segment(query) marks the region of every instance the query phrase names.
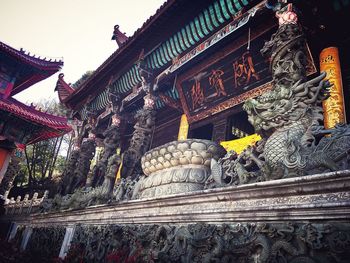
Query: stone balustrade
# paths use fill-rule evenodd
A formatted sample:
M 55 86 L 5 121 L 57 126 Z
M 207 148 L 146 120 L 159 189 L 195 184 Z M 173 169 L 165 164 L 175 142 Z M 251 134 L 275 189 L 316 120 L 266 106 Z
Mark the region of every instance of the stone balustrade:
M 172 223 L 209 222 L 221 223 L 228 222 L 290 221 L 305 220 L 311 221 L 328 220 L 350 220 L 350 170 L 336 172 L 262 182 L 251 184 L 203 190 L 160 197 L 154 197 L 145 199 L 124 201 L 103 205 L 92 206 L 79 210 L 67 210 L 54 213 L 37 213 L 33 212 L 28 216 L 16 214 L 11 214 L 11 210 L 0 221 L 11 221 L 19 224 L 43 226 L 79 224 L 149 224 Z
M 44 200 L 48 198 L 48 194 L 49 192 L 50 191 L 46 190 L 43 195 L 43 196 L 39 198 L 39 195 L 36 191 L 33 195 L 31 199 L 29 199 L 29 194 L 26 194 L 22 200 L 22 196 L 17 196 L 17 198 L 12 197 L 9 199 L 7 198 L 8 196 L 9 191 L 6 192 L 4 196 L 5 202 L 4 206 L 5 210 L 5 214 L 8 215 L 19 214 L 17 215 L 24 214 L 29 214 L 38 212 L 38 209 L 41 204 Z

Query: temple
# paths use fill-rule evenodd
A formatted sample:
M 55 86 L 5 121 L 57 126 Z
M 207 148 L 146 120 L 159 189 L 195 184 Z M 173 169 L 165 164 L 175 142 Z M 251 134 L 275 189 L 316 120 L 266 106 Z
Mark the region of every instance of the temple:
M 13 96 L 28 88 L 34 84 L 53 75 L 61 69 L 64 63 L 60 60 L 53 61 L 43 58 L 33 56 L 23 50 L 17 50 L 0 41 L 0 183 L 5 174 L 9 163 L 17 148 L 22 148 L 26 145 L 34 143 L 51 138 L 61 136 L 71 130 L 66 118 L 52 115 L 36 109 L 34 105 L 27 106 L 13 98 Z
M 350 118 L 350 93 L 349 28 L 337 29 L 341 25 L 346 25 L 350 6 L 347 0 L 319 1 L 204 0 L 200 1 L 168 0 L 130 38 L 120 31 L 123 26 L 115 25 L 112 38 L 117 43 L 116 51 L 75 89 L 60 74 L 55 88 L 61 101 L 71 112 L 71 122 L 74 132 L 74 148 L 68 159 L 58 194 L 55 198 L 45 200 L 33 210 L 30 219 L 25 218 L 24 202 L 8 204 L 4 222 L 12 222 L 7 239 L 21 242 L 21 250 L 38 251 L 45 247 L 45 258 L 57 256 L 71 263 L 77 255 L 87 262 L 257 262 L 346 262 L 350 249 L 350 129 L 346 120 Z M 46 247 L 48 232 L 55 233 L 55 247 Z

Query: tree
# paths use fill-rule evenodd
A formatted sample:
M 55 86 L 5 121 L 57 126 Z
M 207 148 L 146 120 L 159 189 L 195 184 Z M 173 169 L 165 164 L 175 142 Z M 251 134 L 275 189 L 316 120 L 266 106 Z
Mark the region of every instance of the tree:
M 57 176 L 57 174 L 61 174 L 64 165 L 65 159 L 62 155 L 62 146 L 68 144 L 70 140 L 70 135 L 68 134 L 63 136 L 42 141 L 31 145 L 27 145 L 25 149 L 25 169 L 22 169 L 15 181 L 18 184 L 22 184 L 27 183 L 28 188 L 32 190 L 35 189 L 42 189 L 52 182 L 53 176 Z M 65 109 L 58 103 L 54 100 L 46 101 L 38 103 L 38 107 L 50 114 L 65 116 L 67 113 Z
M 76 89 L 80 87 L 94 72 L 95 71 L 88 71 L 86 72 L 82 75 L 80 79 L 79 79 L 73 84 L 72 85 L 73 88 Z

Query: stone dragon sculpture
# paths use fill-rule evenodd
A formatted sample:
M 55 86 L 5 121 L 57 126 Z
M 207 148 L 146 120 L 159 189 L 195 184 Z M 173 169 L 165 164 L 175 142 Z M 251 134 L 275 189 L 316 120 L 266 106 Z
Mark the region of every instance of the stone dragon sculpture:
M 122 177 L 126 178 L 130 176 L 136 176 L 142 173 L 140 160 L 143 154 L 149 149 L 154 128 L 155 124 L 156 112 L 153 107 L 154 101 L 148 94 L 144 99 L 145 100 L 145 104 L 142 109 L 137 112 L 135 116 L 136 122 L 134 126 L 134 130 L 133 135 L 130 141 L 130 145 L 126 152 L 125 152 L 123 156 L 123 160 Z
M 77 147 L 72 150 L 72 151 L 66 165 L 62 175 L 62 179 L 59 190 L 58 192 L 62 195 L 64 195 L 68 193 L 71 182 L 72 179 L 74 175 L 74 171 L 77 164 L 78 159 L 80 154 L 80 149 L 81 148 Z
M 93 158 L 95 154 L 96 144 L 94 138 L 89 138 L 84 141 L 83 142 L 80 149 L 80 152 L 74 172 L 72 177 L 70 178 L 71 180 L 68 186 L 66 193 L 70 193 L 74 191 L 76 189 L 85 185 L 88 173 L 89 173 L 91 161 Z
M 94 167 L 92 181 L 92 187 L 94 187 L 98 186 L 102 184 L 105 178 L 106 173 L 109 160 L 112 156 L 112 155 L 116 153 L 116 150 L 119 144 L 120 135 L 119 128 L 118 126 L 112 125 L 106 130 L 103 134 L 105 137 L 103 141 L 104 145 L 104 150 L 102 158 L 98 161 L 97 165 Z
M 273 77 L 271 90 L 260 96 L 246 101 L 243 106 L 244 110 L 248 113 L 248 119 L 255 129 L 263 138 L 257 145 L 247 148 L 242 154 L 230 153 L 212 166 L 211 187 L 215 187 L 226 184 L 240 184 L 265 180 L 277 179 L 349 168 L 350 130 L 348 126 L 341 124 L 330 130 L 326 130 L 322 125 L 323 118 L 321 105 L 322 101 L 328 98 L 331 83 L 325 79 L 327 73 L 323 72 L 318 76 L 308 81 L 306 76 L 307 58 L 307 49 L 305 37 L 300 27 L 297 23 L 297 17 L 290 4 L 277 11 L 276 15 L 279 19 L 279 27 L 276 33 L 272 35 L 271 40 L 266 42 L 261 52 L 266 57 L 270 57 L 270 67 Z

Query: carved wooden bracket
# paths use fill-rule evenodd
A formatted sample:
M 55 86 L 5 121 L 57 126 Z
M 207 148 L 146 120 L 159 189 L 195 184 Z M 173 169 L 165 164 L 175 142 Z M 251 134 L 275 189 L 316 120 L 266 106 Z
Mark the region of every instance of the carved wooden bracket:
M 159 94 L 158 96 L 166 105 L 171 107 L 181 112 L 183 112 L 181 103 L 168 96 L 163 94 Z

